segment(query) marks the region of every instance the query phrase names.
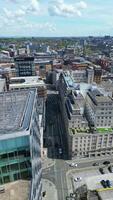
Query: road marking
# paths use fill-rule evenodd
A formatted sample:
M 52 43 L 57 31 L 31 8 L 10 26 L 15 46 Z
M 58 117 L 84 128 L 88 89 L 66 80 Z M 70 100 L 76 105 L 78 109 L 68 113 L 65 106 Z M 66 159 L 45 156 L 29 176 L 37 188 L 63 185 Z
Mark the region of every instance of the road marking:
M 62 192 L 63 196 L 62 194 L 63 198 L 64 199 L 65 199 L 64 196 L 65 198 L 64 193 L 63 187 L 63 183 L 62 172 L 60 178 L 61 176 L 61 180 Z

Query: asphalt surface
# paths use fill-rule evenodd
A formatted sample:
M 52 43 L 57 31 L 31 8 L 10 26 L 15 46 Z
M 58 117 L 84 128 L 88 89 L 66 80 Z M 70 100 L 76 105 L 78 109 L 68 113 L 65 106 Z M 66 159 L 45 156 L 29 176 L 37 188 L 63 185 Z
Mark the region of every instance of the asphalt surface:
M 55 162 L 54 166 L 50 167 L 49 169 L 45 169 L 43 172 L 43 178 L 49 179 L 51 181 L 55 184 L 57 189 L 58 195 L 58 200 L 65 200 L 68 192 L 67 187 L 66 177 L 66 173 L 68 169 L 67 167 L 68 165 L 69 164 L 65 163 L 65 159 L 67 158 L 67 147 L 66 149 L 67 144 L 65 138 L 65 131 L 63 125 L 62 120 L 59 103 L 59 95 L 57 94 L 48 94 L 48 96 L 46 104 L 46 130 L 44 134 L 44 144 L 48 149 L 48 157 L 55 160 Z M 61 149 L 61 152 L 58 150 Z

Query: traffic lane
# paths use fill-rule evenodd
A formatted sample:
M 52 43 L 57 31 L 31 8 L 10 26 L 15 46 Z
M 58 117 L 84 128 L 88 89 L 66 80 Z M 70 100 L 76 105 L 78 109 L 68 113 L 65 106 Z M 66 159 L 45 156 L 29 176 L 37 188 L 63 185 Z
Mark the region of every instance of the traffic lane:
M 58 191 L 58 196 L 59 198 L 57 199 L 61 200 L 65 199 L 67 195 L 67 187 L 66 176 L 66 172 L 65 165 L 64 161 L 60 160 L 57 160 L 55 165 L 56 167 L 56 173 L 55 171 L 57 178 L 56 186 Z
M 58 124 L 58 129 L 60 141 L 60 144 L 63 152 L 62 157 L 63 158 L 65 159 L 67 155 L 66 146 L 66 142 L 64 133 L 64 129 L 61 122 L 62 122 L 61 116 L 58 116 L 58 122 L 57 120 Z
M 67 189 L 66 175 L 67 171 L 65 164 L 66 163 L 62 160 L 55 160 L 55 165 L 43 171 L 43 178 L 49 179 L 51 181 L 55 184 L 58 192 L 58 199 L 61 200 L 65 199 L 67 195 L 68 190 Z
M 77 165 L 77 167 L 81 168 L 90 167 L 88 166 L 93 166 L 94 168 L 93 164 L 95 163 L 99 163 L 99 166 L 95 166 L 95 167 L 99 167 L 103 166 L 103 162 L 109 160 L 112 166 L 113 160 L 113 158 L 98 158 L 100 159 L 90 160 L 91 159 L 85 160 L 80 160 L 82 161 L 78 160 L 80 161 L 76 160 L 72 160 L 70 161 L 71 160 L 68 161 L 67 159 L 66 164 L 68 165 L 69 169 L 73 167 L 70 167 L 69 164 L 72 163 L 76 163 Z

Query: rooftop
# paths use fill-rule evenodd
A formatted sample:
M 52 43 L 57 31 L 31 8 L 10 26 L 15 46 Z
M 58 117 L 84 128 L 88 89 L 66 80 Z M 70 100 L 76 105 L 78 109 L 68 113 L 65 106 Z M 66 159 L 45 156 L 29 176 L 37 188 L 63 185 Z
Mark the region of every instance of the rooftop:
M 102 103 L 106 102 L 104 103 L 109 102 L 113 102 L 111 98 L 107 96 L 96 96 L 96 100 L 98 104 L 99 103 L 104 102 Z
M 99 104 L 97 103 L 102 103 L 113 102 L 113 100 L 108 96 L 103 96 L 105 95 L 101 93 L 98 89 L 96 89 L 88 91 L 88 97 L 89 95 L 95 105 Z
M 22 180 L 18 180 L 20 181 L 16 181 L 11 183 L 6 184 L 3 186 L 1 186 L 5 188 L 5 192 L 4 193 L 0 193 L 0 199 L 3 200 L 28 200 L 29 197 L 30 183 L 29 181 Z
M 2 134 L 9 133 L 13 131 L 26 130 L 29 128 L 31 117 L 34 100 L 35 94 L 35 90 L 24 90 L 20 91 L 3 93 L 0 94 L 0 134 Z
M 14 58 L 15 63 L 16 62 L 25 61 L 34 61 L 34 57 L 30 56 L 22 55 L 20 56 L 18 56 Z
M 10 88 L 19 88 L 23 87 L 26 88 L 33 87 L 37 87 L 41 86 L 45 87 L 45 84 L 43 80 L 42 80 L 37 76 L 30 76 L 28 77 L 14 77 L 10 79 Z

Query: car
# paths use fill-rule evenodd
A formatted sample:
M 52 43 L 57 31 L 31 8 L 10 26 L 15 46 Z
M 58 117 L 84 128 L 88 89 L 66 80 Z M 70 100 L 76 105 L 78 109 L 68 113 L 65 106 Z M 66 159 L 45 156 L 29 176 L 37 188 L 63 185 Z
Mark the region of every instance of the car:
M 59 154 L 62 154 L 62 148 L 59 148 Z
M 109 165 L 110 163 L 110 161 L 105 161 L 104 160 L 103 165 Z
M 107 188 L 107 184 L 105 180 L 102 180 L 100 181 L 103 187 L 106 188 Z
M 82 178 L 81 177 L 77 177 L 73 179 L 75 180 L 73 181 L 77 182 L 82 180 Z
M 106 183 L 109 188 L 112 186 L 110 181 L 108 180 L 106 180 Z
M 92 166 L 99 166 L 99 163 L 97 162 L 92 164 L 94 165 Z
M 108 169 L 112 174 L 113 172 L 113 166 L 109 166 Z
M 72 167 L 77 167 L 77 163 L 70 163 L 69 166 Z
M 101 174 L 105 174 L 104 170 L 102 169 L 104 168 L 99 168 L 99 170 Z
M 45 197 L 46 195 L 46 191 L 44 191 L 43 193 L 42 191 L 42 196 Z

